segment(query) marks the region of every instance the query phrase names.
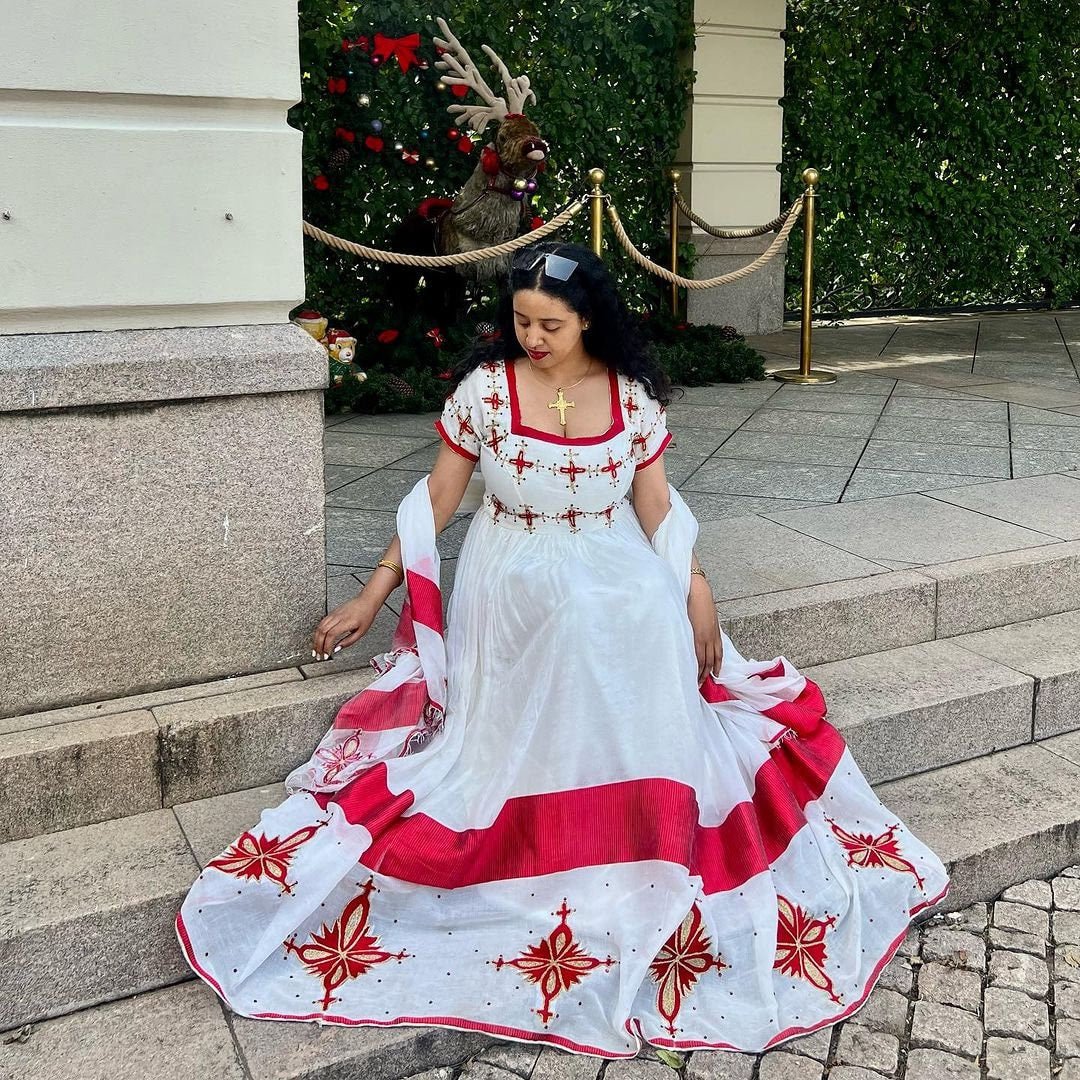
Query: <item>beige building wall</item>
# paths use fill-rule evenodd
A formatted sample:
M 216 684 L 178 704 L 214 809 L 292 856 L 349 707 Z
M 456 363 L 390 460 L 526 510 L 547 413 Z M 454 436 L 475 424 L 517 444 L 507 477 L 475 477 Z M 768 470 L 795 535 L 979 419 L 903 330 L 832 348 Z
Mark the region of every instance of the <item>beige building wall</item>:
M 59 0 L 48 6 L 4 0 L 0 49 L 0 333 L 282 322 L 303 294 L 299 150 L 301 134 L 285 125 L 286 110 L 299 98 L 296 4 L 255 0 L 187 0 L 136 5 L 128 0 Z
M 692 103 L 677 162 L 684 175 L 682 189 L 695 212 L 709 222 L 726 227 L 758 226 L 779 213 L 782 112 L 779 101 L 784 91 L 784 44 L 780 35 L 786 24 L 785 0 L 695 0 L 696 43 L 693 65 L 697 73 Z M 764 270 L 733 286 L 690 294 L 688 313 L 692 321 L 728 323 L 750 334 L 778 329 L 782 320 L 783 262 L 779 259 Z M 690 235 L 700 256 L 695 276 L 710 277 L 750 262 L 772 240 L 720 241 L 696 230 Z

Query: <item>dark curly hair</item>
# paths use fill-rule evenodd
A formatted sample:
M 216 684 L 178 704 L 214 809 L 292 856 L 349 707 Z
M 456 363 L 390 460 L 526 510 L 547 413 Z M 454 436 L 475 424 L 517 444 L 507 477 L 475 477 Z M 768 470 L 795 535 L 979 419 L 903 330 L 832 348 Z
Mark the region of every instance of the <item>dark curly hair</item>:
M 497 335 L 488 335 L 489 340 L 478 340 L 455 370 L 453 386 L 457 386 L 467 374 L 484 363 L 514 360 L 526 354 L 517 339 L 513 309 L 513 293 L 523 289 L 534 289 L 559 299 L 590 324 L 583 334 L 583 344 L 586 351 L 609 368 L 638 380 L 650 396 L 666 406 L 670 401 L 671 382 L 656 362 L 617 291 L 611 276 L 600 258 L 584 247 L 559 242 L 545 241 L 524 248 L 515 255 L 509 274 L 509 289 L 499 303 Z M 565 281 L 546 274 L 546 260 L 541 260 L 530 269 L 526 269 L 540 254 L 553 254 L 572 261 L 578 266 Z

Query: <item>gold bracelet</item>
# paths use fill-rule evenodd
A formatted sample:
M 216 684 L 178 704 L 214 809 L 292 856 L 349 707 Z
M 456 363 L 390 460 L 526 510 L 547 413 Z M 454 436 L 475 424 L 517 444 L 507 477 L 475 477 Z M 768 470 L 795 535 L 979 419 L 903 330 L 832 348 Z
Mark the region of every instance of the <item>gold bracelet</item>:
M 707 581 L 707 578 L 704 570 L 699 567 L 697 568 L 692 568 L 690 571 L 691 575 L 697 574 Z
M 405 575 L 401 567 L 392 561 L 384 558 L 377 563 L 377 567 L 380 566 L 388 568 L 396 572 L 399 578 L 399 583 L 404 580 Z

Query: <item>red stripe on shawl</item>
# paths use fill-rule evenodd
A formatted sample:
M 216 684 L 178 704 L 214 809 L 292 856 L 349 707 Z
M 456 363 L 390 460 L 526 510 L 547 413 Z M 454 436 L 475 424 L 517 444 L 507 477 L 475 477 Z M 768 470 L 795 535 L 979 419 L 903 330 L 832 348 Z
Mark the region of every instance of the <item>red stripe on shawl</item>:
M 422 680 L 406 682 L 390 690 L 382 690 L 373 685 L 366 687 L 342 706 L 334 720 L 333 727 L 337 729 L 351 729 L 356 728 L 371 731 L 413 727 L 421 716 L 429 699 L 427 684 Z
M 411 569 L 407 569 L 407 584 L 412 620 L 429 628 L 441 636 L 443 632 L 443 617 L 441 591 L 437 583 Z
M 496 880 L 538 876 L 590 865 L 655 860 L 680 863 L 704 879 L 706 894 L 732 889 L 771 866 L 805 824 L 804 807 L 822 794 L 846 747 L 841 735 L 823 721 L 808 738 L 782 740 L 756 774 L 753 798 L 736 806 L 719 826 L 700 826 L 695 792 L 687 785 L 667 778 L 648 778 L 508 799 L 490 827 L 455 831 L 421 812 L 400 816 L 414 801 L 410 790 L 395 796 L 387 786 L 387 766 L 379 762 L 336 794 L 314 794 L 321 807 L 337 801 L 349 822 L 367 827 L 374 840 L 359 861 L 370 869 L 399 879 L 433 887 L 454 888 Z

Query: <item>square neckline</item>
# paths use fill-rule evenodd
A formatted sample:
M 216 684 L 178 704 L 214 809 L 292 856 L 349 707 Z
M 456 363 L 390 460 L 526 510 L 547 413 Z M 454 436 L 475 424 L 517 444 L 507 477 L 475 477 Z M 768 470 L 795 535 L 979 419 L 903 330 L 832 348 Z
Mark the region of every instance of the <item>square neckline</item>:
M 611 422 L 607 430 L 600 434 L 592 436 L 569 437 L 545 431 L 526 425 L 522 421 L 517 391 L 516 368 L 514 361 L 505 360 L 504 367 L 511 418 L 510 429 L 512 434 L 561 445 L 595 445 L 608 441 L 623 431 L 625 427 L 617 372 L 613 369 L 608 369 Z

